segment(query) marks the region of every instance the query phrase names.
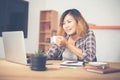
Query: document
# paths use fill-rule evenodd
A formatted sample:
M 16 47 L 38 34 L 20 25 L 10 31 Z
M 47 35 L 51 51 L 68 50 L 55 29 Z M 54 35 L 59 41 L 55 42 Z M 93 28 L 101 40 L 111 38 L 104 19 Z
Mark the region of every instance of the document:
M 84 62 L 80 61 L 65 61 L 59 64 L 62 66 L 68 66 L 79 67 L 83 67 L 84 66 Z

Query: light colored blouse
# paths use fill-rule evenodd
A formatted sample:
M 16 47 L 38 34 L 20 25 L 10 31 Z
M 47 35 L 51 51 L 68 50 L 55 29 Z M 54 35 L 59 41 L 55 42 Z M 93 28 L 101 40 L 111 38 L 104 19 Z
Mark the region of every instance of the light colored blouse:
M 67 48 L 66 48 L 62 55 L 63 60 L 65 61 L 66 60 L 77 61 L 77 56 Z

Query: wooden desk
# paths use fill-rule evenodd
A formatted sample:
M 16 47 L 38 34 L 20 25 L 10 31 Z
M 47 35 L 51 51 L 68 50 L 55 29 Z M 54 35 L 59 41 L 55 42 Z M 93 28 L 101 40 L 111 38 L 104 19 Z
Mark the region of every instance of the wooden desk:
M 5 61 L 6 60 L 0 60 L 0 80 L 120 80 L 120 73 L 116 73 L 104 74 L 99 74 L 88 72 L 83 68 L 85 67 L 73 68 L 61 68 L 60 69 L 59 64 L 61 61 L 50 61 L 53 62 L 53 65 L 47 65 L 46 68 L 47 66 L 47 71 L 32 71 L 30 68 L 30 66 L 27 66 L 13 63 Z M 110 66 L 118 68 L 120 68 L 120 63 L 110 63 Z

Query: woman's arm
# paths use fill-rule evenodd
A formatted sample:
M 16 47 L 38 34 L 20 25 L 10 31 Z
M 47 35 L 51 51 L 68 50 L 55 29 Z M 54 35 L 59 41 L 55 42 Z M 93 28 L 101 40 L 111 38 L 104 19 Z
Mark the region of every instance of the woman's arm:
M 65 46 L 67 48 L 79 57 L 82 58 L 82 50 L 79 48 L 75 46 L 75 43 L 76 41 L 70 38 L 67 40 L 63 37 L 61 36 L 59 36 L 57 40 L 57 44 L 60 48 L 61 47 Z
M 96 41 L 95 36 L 93 32 L 94 31 L 89 31 L 87 35 L 85 45 L 85 49 L 83 49 L 82 54 L 83 52 L 83 57 L 85 62 L 94 61 L 96 57 Z
M 94 31 L 88 31 L 87 35 L 85 39 L 86 40 L 78 40 L 80 41 L 76 44 L 80 46 L 76 47 L 74 44 L 73 46 L 74 42 L 70 41 L 69 43 L 69 40 L 66 44 L 66 47 L 79 57 L 80 61 L 81 59 L 84 60 L 86 62 L 94 61 L 96 57 L 96 41 L 95 36 L 93 32 Z M 82 44 L 84 45 L 81 45 Z
M 55 44 L 53 44 L 46 53 L 47 59 L 54 59 L 54 60 L 62 58 L 61 57 L 62 49 L 60 48 Z

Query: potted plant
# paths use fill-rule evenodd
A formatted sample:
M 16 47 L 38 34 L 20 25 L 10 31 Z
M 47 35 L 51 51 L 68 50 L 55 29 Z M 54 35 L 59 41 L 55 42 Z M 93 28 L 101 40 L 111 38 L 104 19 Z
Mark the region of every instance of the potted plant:
M 45 52 L 41 50 L 42 51 L 35 52 L 35 54 L 32 54 L 31 57 L 31 70 L 41 71 L 45 71 L 46 69 L 46 59 Z

